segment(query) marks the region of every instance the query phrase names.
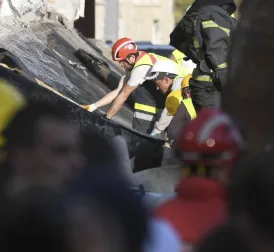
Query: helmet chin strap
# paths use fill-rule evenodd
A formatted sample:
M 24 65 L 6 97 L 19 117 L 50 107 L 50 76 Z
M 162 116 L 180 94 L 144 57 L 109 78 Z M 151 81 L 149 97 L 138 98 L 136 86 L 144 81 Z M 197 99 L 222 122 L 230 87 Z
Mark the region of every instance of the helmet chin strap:
M 133 67 L 135 63 L 131 63 L 128 59 L 125 59 L 125 60 L 129 65 Z

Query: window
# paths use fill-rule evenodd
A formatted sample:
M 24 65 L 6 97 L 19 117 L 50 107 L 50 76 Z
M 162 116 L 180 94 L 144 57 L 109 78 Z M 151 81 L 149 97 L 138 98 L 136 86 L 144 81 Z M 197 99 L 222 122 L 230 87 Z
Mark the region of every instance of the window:
M 158 19 L 154 19 L 156 20 L 153 20 L 152 29 L 152 43 L 155 44 L 160 44 L 161 40 L 160 42 L 160 23 Z

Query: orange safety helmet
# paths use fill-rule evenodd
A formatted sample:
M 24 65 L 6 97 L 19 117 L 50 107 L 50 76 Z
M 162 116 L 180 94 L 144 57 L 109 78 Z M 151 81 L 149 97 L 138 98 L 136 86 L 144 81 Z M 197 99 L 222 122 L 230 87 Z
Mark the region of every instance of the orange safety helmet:
M 112 50 L 112 57 L 114 61 L 120 61 L 125 60 L 128 56 L 128 55 L 137 53 L 138 51 L 136 43 L 131 39 L 126 37 L 120 39 L 113 45 Z

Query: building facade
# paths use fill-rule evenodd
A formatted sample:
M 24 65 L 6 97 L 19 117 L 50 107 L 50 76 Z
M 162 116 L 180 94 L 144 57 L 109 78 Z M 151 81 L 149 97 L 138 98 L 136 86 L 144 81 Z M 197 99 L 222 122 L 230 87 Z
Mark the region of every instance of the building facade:
M 105 41 L 109 40 L 114 41 L 121 37 L 127 36 L 137 41 L 149 41 L 155 44 L 169 44 L 169 35 L 174 27 L 174 5 L 173 0 L 99 0 L 95 0 L 95 38 Z

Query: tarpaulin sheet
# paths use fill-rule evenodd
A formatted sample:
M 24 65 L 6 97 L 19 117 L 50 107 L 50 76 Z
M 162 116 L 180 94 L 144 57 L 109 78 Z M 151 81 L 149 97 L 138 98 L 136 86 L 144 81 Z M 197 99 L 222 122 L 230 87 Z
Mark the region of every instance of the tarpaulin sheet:
M 0 78 L 6 79 L 12 84 L 18 88 L 28 99 L 36 101 L 41 101 L 49 103 L 57 107 L 60 107 L 66 110 L 71 121 L 83 132 L 97 132 L 102 135 L 106 137 L 113 137 L 119 134 L 123 136 L 127 142 L 129 149 L 129 151 L 132 155 L 138 144 L 142 141 L 148 141 L 157 145 L 162 143 L 156 139 L 152 139 L 143 135 L 137 133 L 119 125 L 109 120 L 103 119 L 100 113 L 90 113 L 73 103 L 68 101 L 65 99 L 30 80 L 12 71 L 0 66 Z
M 131 157 L 135 157 L 134 166 L 134 171 L 137 171 L 157 167 L 161 164 L 161 160 L 163 152 L 162 146 L 164 142 L 132 130 L 132 124 L 133 112 L 129 107 L 125 106 L 115 115 L 111 121 L 102 118 L 103 113 L 109 108 L 109 105 L 92 113 L 83 110 L 78 104 L 90 104 L 97 101 L 110 91 L 108 87 L 96 77 L 93 72 L 83 67 L 74 53 L 79 49 L 83 49 L 98 59 L 106 60 L 98 51 L 84 41 L 75 31 L 66 29 L 60 23 L 38 23 L 30 28 L 14 27 L 1 27 L 0 38 L 0 43 L 2 47 L 10 52 L 10 56 L 25 73 L 27 77 L 31 77 L 32 80 L 37 79 L 56 92 L 49 91 L 33 82 L 23 85 L 18 80 L 16 83 L 29 98 L 44 99 L 58 106 L 63 106 L 71 113 L 72 119 L 79 127 L 83 131 L 92 129 L 101 133 L 107 136 L 116 134 L 117 123 L 121 124 L 122 134 L 128 144 Z M 112 71 L 116 71 L 109 61 L 107 63 Z M 10 75 L 6 72 L 6 79 Z M 146 152 L 140 151 L 146 148 Z M 99 75 L 101 70 L 98 67 Z M 54 94 L 58 91 L 58 95 Z

